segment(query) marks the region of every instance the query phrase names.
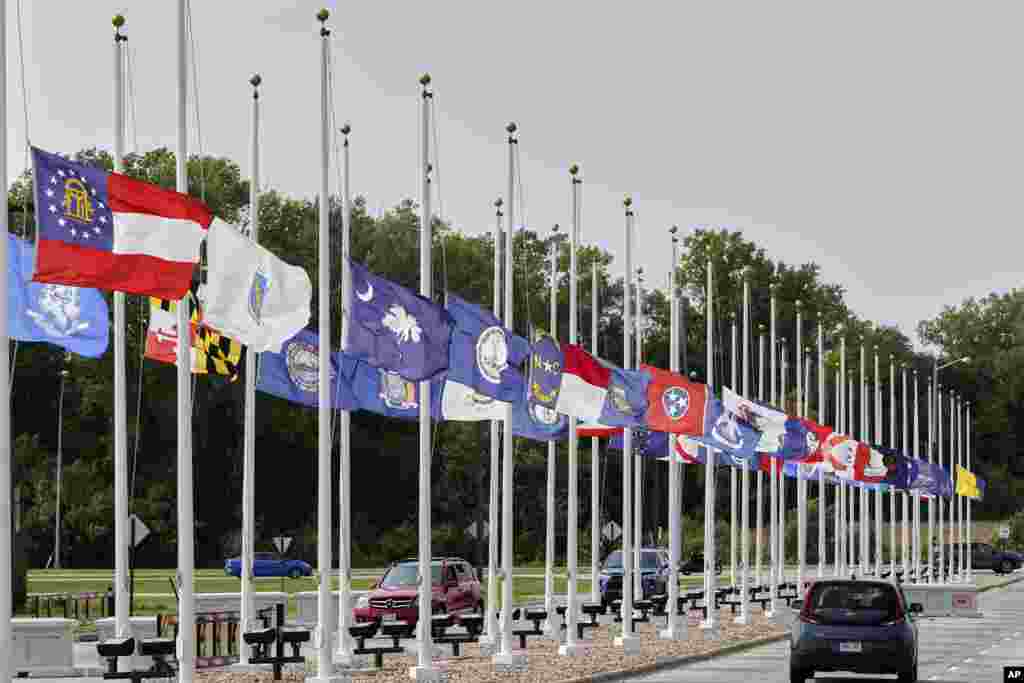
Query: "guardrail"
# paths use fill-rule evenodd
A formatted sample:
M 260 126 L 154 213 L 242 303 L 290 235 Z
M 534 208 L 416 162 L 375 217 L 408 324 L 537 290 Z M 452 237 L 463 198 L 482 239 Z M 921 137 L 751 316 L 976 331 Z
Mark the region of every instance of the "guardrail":
M 31 605 L 33 617 L 53 617 L 55 607 L 58 615 L 67 618 L 73 618 L 80 621 L 93 621 L 100 618 L 112 616 L 114 612 L 113 593 L 109 590 L 105 592 L 62 593 L 31 593 L 26 597 Z

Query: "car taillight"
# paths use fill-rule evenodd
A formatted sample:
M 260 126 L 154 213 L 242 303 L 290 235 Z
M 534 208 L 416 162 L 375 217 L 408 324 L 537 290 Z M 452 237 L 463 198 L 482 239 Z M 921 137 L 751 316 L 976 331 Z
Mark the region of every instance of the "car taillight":
M 905 614 L 903 610 L 902 605 L 898 600 L 897 602 L 897 609 L 893 619 L 886 621 L 880 623 L 881 626 L 885 626 L 894 625 L 904 622 L 905 618 Z
M 798 618 L 801 622 L 811 624 L 817 624 L 822 623 L 816 617 L 813 612 L 812 607 L 811 595 L 813 586 L 809 586 L 806 590 L 801 610 L 798 616 Z

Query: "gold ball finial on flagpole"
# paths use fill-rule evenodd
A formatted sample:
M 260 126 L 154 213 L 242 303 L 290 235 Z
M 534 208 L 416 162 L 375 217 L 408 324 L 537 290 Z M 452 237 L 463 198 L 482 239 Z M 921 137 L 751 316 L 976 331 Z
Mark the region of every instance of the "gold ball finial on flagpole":
M 630 195 L 626 195 L 623 201 L 623 204 L 625 208 L 629 209 L 634 201 Z
M 518 129 L 516 122 L 511 122 L 506 126 L 506 130 L 509 135 L 515 134 Z
M 578 174 L 579 170 L 579 168 L 578 164 L 573 163 L 569 168 L 569 174 L 574 177 Z
M 115 28 L 119 30 L 126 22 L 124 15 L 120 14 L 116 14 L 112 20 L 112 24 Z
M 258 88 L 261 84 L 262 80 L 261 75 L 257 73 L 252 76 L 249 81 L 254 88 Z
M 420 85 L 425 88 L 431 83 L 431 77 L 429 73 L 424 73 L 419 79 Z
M 330 15 L 329 11 L 325 8 L 321 8 L 318 12 L 316 16 L 317 20 L 322 23 L 326 22 Z
M 351 132 L 352 128 L 350 123 L 346 121 L 341 128 L 340 131 L 343 135 L 348 136 Z

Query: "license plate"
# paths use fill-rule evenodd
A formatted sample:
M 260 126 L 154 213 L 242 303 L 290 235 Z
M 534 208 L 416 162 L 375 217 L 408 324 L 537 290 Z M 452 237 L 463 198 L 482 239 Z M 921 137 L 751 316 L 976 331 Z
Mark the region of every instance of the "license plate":
M 380 619 L 384 622 L 390 622 L 397 621 L 397 615 L 394 613 L 383 613 Z
M 848 642 L 839 642 L 839 649 L 840 653 L 862 653 L 862 643 L 858 641 L 850 641 Z

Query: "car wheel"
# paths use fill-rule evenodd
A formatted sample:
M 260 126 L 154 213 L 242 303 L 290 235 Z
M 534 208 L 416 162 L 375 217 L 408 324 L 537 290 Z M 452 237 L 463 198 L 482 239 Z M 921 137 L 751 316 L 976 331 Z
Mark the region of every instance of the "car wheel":
M 898 680 L 902 683 L 917 683 L 918 679 L 918 668 L 916 662 L 909 671 L 900 672 L 898 675 Z
M 296 579 L 302 576 L 302 571 L 298 568 L 292 568 L 288 573 L 289 578 Z
M 813 671 L 802 669 L 796 669 L 790 668 L 790 683 L 803 683 L 809 678 L 813 678 Z
M 1013 563 L 1009 560 L 1003 560 L 1000 564 L 1000 569 L 1002 573 L 1008 574 L 1013 572 Z

